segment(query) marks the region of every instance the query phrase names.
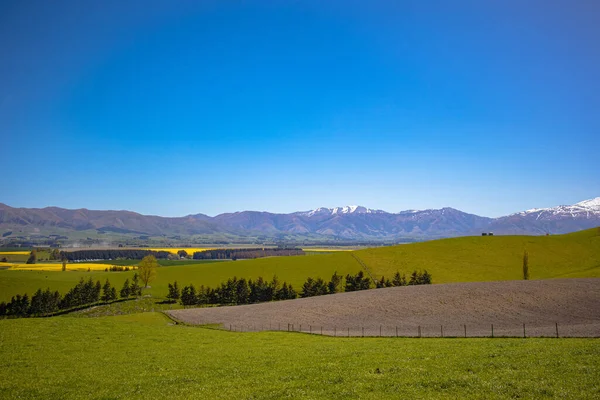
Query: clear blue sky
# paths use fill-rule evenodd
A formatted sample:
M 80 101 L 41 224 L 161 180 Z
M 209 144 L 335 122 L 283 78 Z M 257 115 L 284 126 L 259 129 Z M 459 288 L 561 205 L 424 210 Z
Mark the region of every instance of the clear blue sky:
M 267 1 L 0 1 L 0 122 L 2 173 L 0 201 L 16 207 L 62 206 L 67 208 L 120 209 L 169 216 L 251 210 L 286 212 L 353 203 L 391 211 L 449 206 L 485 216 L 497 216 L 528 208 L 568 204 L 600 195 L 600 2 L 592 0 L 558 1 Z

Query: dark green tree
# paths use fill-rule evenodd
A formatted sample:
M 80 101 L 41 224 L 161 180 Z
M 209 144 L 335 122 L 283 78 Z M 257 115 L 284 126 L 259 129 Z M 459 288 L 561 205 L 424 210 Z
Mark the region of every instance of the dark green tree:
M 43 304 L 43 293 L 41 289 L 38 289 L 34 294 L 31 299 L 30 310 L 29 308 L 29 313 L 33 315 L 41 315 L 43 312 L 44 305 Z
M 278 291 L 277 296 L 277 300 L 284 300 L 293 299 L 297 298 L 297 294 L 293 288 L 292 285 L 288 285 L 287 282 L 284 282 L 280 290 Z
M 237 304 L 249 304 L 250 290 L 248 286 L 248 282 L 243 278 L 242 278 L 238 280 L 236 290 Z
M 130 288 L 130 295 L 133 296 L 141 296 L 141 288 L 139 284 L 139 278 L 137 273 L 135 273 L 133 277 L 132 282 Z
M 399 271 L 397 271 L 394 275 L 392 281 L 392 285 L 395 286 L 406 286 L 407 284 L 406 277 L 405 275 L 401 275 Z
M 346 276 L 346 280 L 345 291 L 348 292 L 352 291 L 365 290 L 370 288 L 371 281 L 370 278 L 365 276 L 363 271 L 361 270 L 354 276 L 349 274 Z
M 124 299 L 126 299 L 130 297 L 130 288 L 129 279 L 126 279 L 121 290 L 120 291 L 120 297 Z
M 333 294 L 340 292 L 342 280 L 342 276 L 337 274 L 337 271 L 335 271 L 331 278 L 331 279 L 327 285 L 328 287 L 328 293 Z
M 168 283 L 168 293 L 167 298 L 170 302 L 175 303 L 178 301 L 181 295 L 180 290 L 177 282 L 176 280 L 173 284 Z
M 305 282 L 302 287 L 300 297 L 307 297 L 318 296 L 328 294 L 328 286 L 322 278 L 313 279 L 311 276 Z
M 418 271 L 414 270 L 411 275 L 411 277 L 408 283 L 408 285 L 419 285 L 420 283 L 421 277 Z
M 37 261 L 37 255 L 36 250 L 32 250 L 30 254 L 28 260 L 27 258 L 26 264 L 35 264 Z
M 101 288 L 101 284 L 99 280 L 97 280 L 94 286 L 92 302 L 97 302 L 100 300 Z
M 430 273 L 426 270 L 422 273 L 421 278 L 421 284 L 431 284 L 432 282 L 432 277 Z
M 196 290 L 193 284 L 189 286 L 186 286 L 182 289 L 180 301 L 182 305 L 186 306 L 193 305 L 197 304 L 197 299 Z
M 13 296 L 10 302 L 7 306 L 7 314 L 13 316 L 22 317 L 27 316 L 29 312 L 30 306 L 29 298 L 27 294 L 21 295 L 17 294 L 16 296 Z
M 101 300 L 105 302 L 108 302 L 114 299 L 113 296 L 113 289 L 108 279 L 107 279 L 105 283 L 102 288 L 102 295 Z

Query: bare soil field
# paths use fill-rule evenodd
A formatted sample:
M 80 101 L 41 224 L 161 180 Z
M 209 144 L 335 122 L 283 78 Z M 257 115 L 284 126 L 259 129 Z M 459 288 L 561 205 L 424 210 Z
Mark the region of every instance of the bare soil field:
M 285 330 L 340 336 L 382 336 L 465 337 L 510 336 L 514 337 L 547 336 L 573 337 L 600 337 L 600 279 L 596 278 L 458 283 L 387 288 L 268 303 L 227 307 L 195 308 L 167 311 L 172 317 L 189 324 L 222 324 L 223 328 L 240 331 Z

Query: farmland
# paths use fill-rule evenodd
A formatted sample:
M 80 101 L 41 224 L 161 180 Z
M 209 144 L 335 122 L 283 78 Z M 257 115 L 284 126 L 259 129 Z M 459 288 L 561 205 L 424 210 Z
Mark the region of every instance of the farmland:
M 530 252 L 532 278 L 599 277 L 600 252 L 597 229 L 568 235 L 549 237 L 466 237 L 390 247 L 299 256 L 216 262 L 171 261 L 158 269 L 157 278 L 145 292 L 153 297 L 110 304 L 51 318 L 0 319 L 0 369 L 5 372 L 0 384 L 0 398 L 232 398 L 491 398 L 597 398 L 600 394 L 600 347 L 597 339 L 552 338 L 462 338 L 328 337 L 297 332 L 228 332 L 214 323 L 264 323 L 301 316 L 299 323 L 354 323 L 353 328 L 404 321 L 412 333 L 415 324 L 468 324 L 471 330 L 477 320 L 486 326 L 502 317 L 509 323 L 558 321 L 575 325 L 574 334 L 588 335 L 580 326 L 597 329 L 597 279 L 557 279 L 550 281 L 519 282 L 523 250 Z M 415 269 L 428 269 L 436 283 L 468 281 L 508 281 L 390 288 L 246 306 L 174 311 L 175 316 L 210 315 L 189 321 L 208 325 L 195 326 L 177 325 L 163 314 L 141 311 L 177 309 L 182 306 L 157 303 L 166 296 L 168 282 L 215 285 L 230 277 L 270 277 L 275 274 L 299 288 L 307 276 L 328 278 L 333 272 L 354 274 L 361 269 L 360 259 L 373 274 L 389 276 L 397 270 L 407 273 Z M 0 270 L 0 300 L 8 300 L 11 295 L 48 287 L 65 292 L 83 278 L 111 282 L 118 287 L 135 272 L 7 270 Z M 437 336 L 436 332 L 424 329 L 424 336 Z M 484 330 L 472 334 L 489 336 Z M 226 314 L 228 319 L 213 317 Z
M 385 288 L 344 293 L 285 301 L 270 302 L 233 307 L 188 308 L 167 312 L 178 320 L 192 324 L 222 324 L 227 329 L 253 331 L 278 329 L 346 336 L 457 336 L 461 337 L 504 336 L 551 336 L 600 337 L 600 278 L 571 278 L 530 281 L 473 282 Z
M 565 398 L 574 399 L 597 398 L 600 393 L 600 348 L 596 339 L 458 339 L 332 338 L 280 332 L 240 333 L 173 325 L 161 314 L 145 313 L 118 317 L 28 319 L 0 320 L 0 369 L 4 372 L 0 384 L 0 398 L 191 398 L 373 398 Z
M 389 278 L 397 270 L 406 274 L 416 269 L 427 269 L 433 276 L 433 283 L 511 280 L 520 279 L 522 258 L 525 249 L 529 252 L 531 279 L 542 279 L 572 277 L 600 277 L 600 237 L 597 228 L 570 234 L 551 236 L 515 236 L 465 237 L 354 251 L 343 251 L 307 256 L 274 257 L 248 260 L 226 261 L 217 263 L 197 262 L 171 265 L 158 269 L 157 278 L 146 292 L 160 298 L 165 297 L 168 282 L 178 281 L 182 285 L 189 284 L 215 286 L 227 279 L 234 276 L 254 279 L 259 276 L 270 278 L 275 275 L 299 288 L 308 276 L 328 278 L 336 271 L 341 275 L 354 274 L 362 268 L 355 257 L 363 261 L 378 279 L 382 274 Z M 49 287 L 54 290 L 65 291 L 74 285 L 81 277 L 104 281 L 108 277 L 114 285 L 120 286 L 134 272 L 75 271 L 65 272 L 0 270 L 0 301 L 9 300 L 12 295 L 25 292 L 32 293 L 39 288 Z

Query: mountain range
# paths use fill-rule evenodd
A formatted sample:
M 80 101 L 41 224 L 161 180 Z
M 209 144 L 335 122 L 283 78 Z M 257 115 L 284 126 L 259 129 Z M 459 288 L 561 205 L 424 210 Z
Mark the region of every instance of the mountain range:
M 283 214 L 249 211 L 222 214 L 212 217 L 202 214 L 198 214 L 181 217 L 165 217 L 145 215 L 129 211 L 105 211 L 81 209 L 72 210 L 55 207 L 37 208 L 16 208 L 0 203 L 0 231 L 3 241 L 47 235 L 62 235 L 66 238 L 78 232 L 132 236 L 192 237 L 198 234 L 205 238 L 213 237 L 246 238 L 271 238 L 275 239 L 298 238 L 375 241 L 380 240 L 392 241 L 410 238 L 421 239 L 481 234 L 483 232 L 493 232 L 497 234 L 523 234 L 536 235 L 565 233 L 600 226 L 600 197 L 570 205 L 528 210 L 497 218 L 482 217 L 451 208 L 420 210 L 411 210 L 394 213 L 357 206 L 326 208 Z

